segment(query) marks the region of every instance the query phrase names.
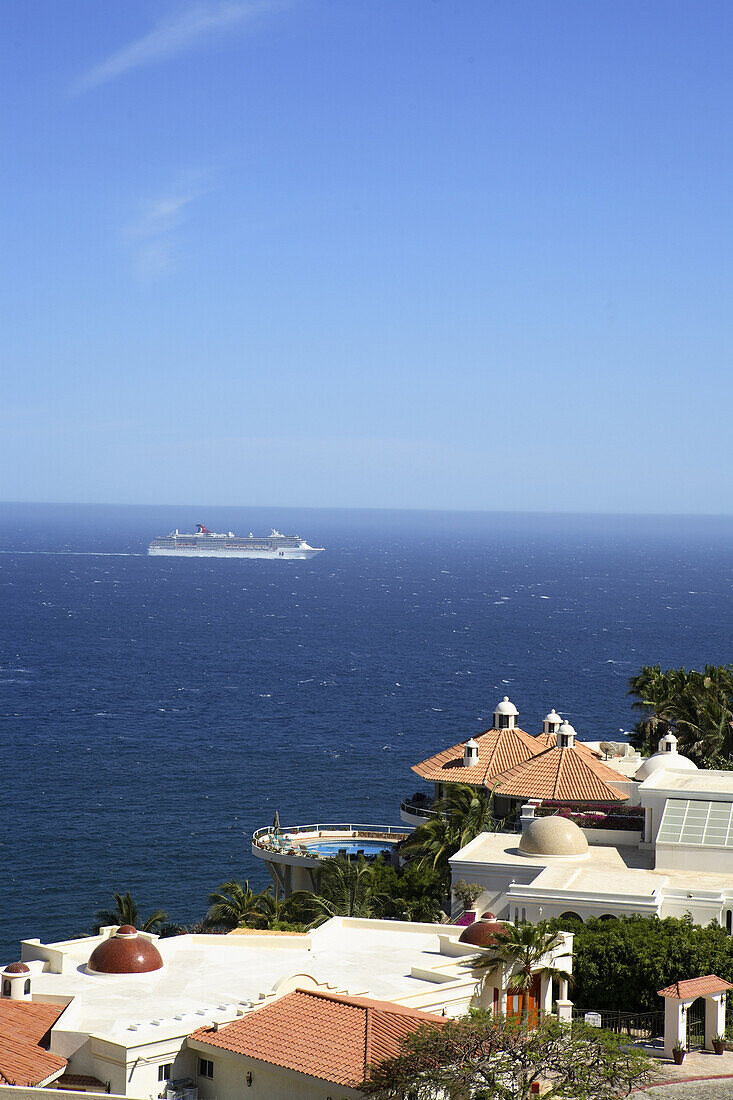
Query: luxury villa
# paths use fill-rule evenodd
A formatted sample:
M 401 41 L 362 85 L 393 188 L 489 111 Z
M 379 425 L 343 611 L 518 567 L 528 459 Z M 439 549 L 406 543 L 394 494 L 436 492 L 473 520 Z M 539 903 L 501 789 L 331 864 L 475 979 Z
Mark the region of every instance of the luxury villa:
M 716 920 L 733 935 L 733 771 L 701 770 L 677 750 L 677 739 L 671 732 L 660 740 L 657 752 L 645 760 L 626 743 L 579 740 L 573 726 L 552 709 L 535 735 L 520 728 L 517 708 L 506 696 L 495 706 L 493 726 L 414 765 L 412 771 L 433 786 L 433 798 L 414 796 L 401 802 L 402 827 L 343 824 L 320 824 L 259 830 L 253 837 L 252 852 L 266 863 L 278 891 L 285 895 L 298 888 L 315 889 L 321 859 L 330 854 L 400 857 L 395 853 L 400 840 L 435 814 L 434 801 L 445 795 L 451 784 L 465 784 L 492 793 L 497 818 L 521 814 L 514 831 L 484 832 L 451 858 L 452 878 L 484 886 L 475 911 L 489 909 L 503 919 L 534 920 L 565 915 L 581 918 L 630 914 L 682 916 L 688 913 L 700 924 Z
M 480 921 L 469 927 L 337 918 L 310 932 L 179 936 L 162 940 L 128 926 L 104 928 L 98 936 L 50 944 L 31 939 L 22 942 L 21 959 L 5 967 L 0 975 L 0 1080 L 15 1087 L 52 1089 L 47 1100 L 72 1100 L 90 1092 L 170 1100 L 238 1100 L 242 1098 L 325 1100 L 357 1096 L 368 1066 L 398 1053 L 401 1038 L 425 1022 L 436 1023 L 480 1005 L 510 1016 L 519 1012 L 519 998 L 507 990 L 509 974 L 504 967 L 482 972 L 471 964 L 478 950 L 491 944 L 500 924 Z M 572 934 L 563 934 L 561 944 L 537 966 L 529 1010 L 555 1011 L 563 1019 L 572 1012 L 565 983 L 555 990 L 544 968 L 572 969 Z

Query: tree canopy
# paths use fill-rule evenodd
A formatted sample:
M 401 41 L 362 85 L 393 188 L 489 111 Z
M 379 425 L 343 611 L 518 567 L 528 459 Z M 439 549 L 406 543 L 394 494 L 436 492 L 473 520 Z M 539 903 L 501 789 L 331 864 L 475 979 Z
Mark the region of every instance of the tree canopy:
M 404 1039 L 400 1055 L 372 1068 L 361 1090 L 377 1100 L 441 1100 L 448 1096 L 470 1096 L 476 1100 L 528 1100 L 536 1083 L 551 1080 L 554 1097 L 571 1097 L 575 1100 L 613 1100 L 652 1080 L 652 1062 L 642 1052 L 628 1048 L 622 1037 L 577 1023 L 570 1027 L 548 1017 L 543 1020 L 531 1031 L 483 1010 L 457 1019 L 447 1019 L 443 1025 L 426 1025 Z
M 673 982 L 712 973 L 733 983 L 733 939 L 715 922 L 705 927 L 693 924 L 691 919 L 631 916 L 606 919 L 591 918 L 585 923 L 569 923 L 566 918 L 557 918 L 550 922 L 553 927 L 574 932 L 573 999 L 578 1011 L 623 1009 L 629 1012 L 661 1011 L 663 1004 L 656 991 Z
M 437 814 L 418 827 L 400 846 L 400 855 L 438 871 L 448 884 L 450 880 L 449 858 L 482 832 L 495 831 L 501 827 L 493 815 L 493 793 L 464 784 L 455 783 L 449 785 L 446 795 L 432 804 Z
M 642 714 L 631 736 L 633 746 L 646 753 L 655 753 L 660 738 L 673 730 L 679 741 L 679 751 L 690 757 L 698 766 L 706 768 L 728 768 L 733 758 L 733 665 L 721 666 L 706 665 L 702 672 L 683 668 L 662 670 L 660 665 L 644 667 L 630 679 L 628 695 L 634 698 L 633 708 Z

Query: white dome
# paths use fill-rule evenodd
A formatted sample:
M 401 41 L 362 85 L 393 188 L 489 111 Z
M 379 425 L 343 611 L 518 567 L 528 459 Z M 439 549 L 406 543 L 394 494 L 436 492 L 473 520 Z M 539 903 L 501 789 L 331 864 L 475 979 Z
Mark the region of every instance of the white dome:
M 642 763 L 635 773 L 634 778 L 638 781 L 642 781 L 659 771 L 666 770 L 676 772 L 686 772 L 698 770 L 694 762 L 681 754 L 662 751 L 654 754 Z
M 523 833 L 519 845 L 519 852 L 527 856 L 540 856 L 563 857 L 587 855 L 589 851 L 588 841 L 579 826 L 571 820 L 557 816 L 534 818 Z
M 546 715 L 543 721 L 545 722 L 558 723 L 562 723 L 563 719 L 556 711 L 554 706 L 550 713 Z
M 508 696 L 504 696 L 504 698 L 495 708 L 494 714 L 518 716 L 519 712 L 512 702 L 509 700 Z
M 560 734 L 576 736 L 576 732 L 573 726 L 565 719 L 560 726 L 557 732 Z
M 478 749 L 478 744 L 472 737 L 464 744 L 464 748 Z

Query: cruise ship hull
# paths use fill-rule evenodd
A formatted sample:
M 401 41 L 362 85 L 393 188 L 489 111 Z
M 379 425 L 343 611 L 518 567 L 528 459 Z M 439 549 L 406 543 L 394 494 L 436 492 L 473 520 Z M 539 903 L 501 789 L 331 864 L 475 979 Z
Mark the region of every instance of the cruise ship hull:
M 246 548 L 223 548 L 219 549 L 197 548 L 180 548 L 150 548 L 147 556 L 162 556 L 178 558 L 234 558 L 260 560 L 304 560 L 312 558 L 323 552 L 323 548 L 287 548 L 279 550 L 258 550 Z

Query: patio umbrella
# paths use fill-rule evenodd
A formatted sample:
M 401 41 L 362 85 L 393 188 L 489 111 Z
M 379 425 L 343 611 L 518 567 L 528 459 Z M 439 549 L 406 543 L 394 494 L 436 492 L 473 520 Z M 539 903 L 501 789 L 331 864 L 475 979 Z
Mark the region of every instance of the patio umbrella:
M 273 830 L 275 833 L 279 833 L 281 827 L 280 823 L 279 814 L 276 809 L 273 820 Z

